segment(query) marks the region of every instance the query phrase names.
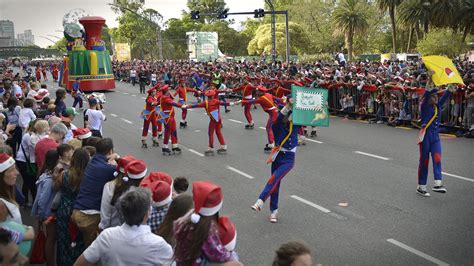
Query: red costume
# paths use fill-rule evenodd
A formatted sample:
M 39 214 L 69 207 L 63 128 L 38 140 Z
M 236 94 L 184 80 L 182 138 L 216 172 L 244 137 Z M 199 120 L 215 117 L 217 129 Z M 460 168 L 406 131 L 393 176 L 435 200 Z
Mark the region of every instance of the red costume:
M 163 152 L 169 152 L 168 145 L 170 137 L 172 142 L 172 149 L 175 151 L 181 151 L 178 147 L 178 142 L 176 126 L 174 107 L 178 107 L 181 108 L 183 104 L 175 103 L 170 95 L 164 94 L 169 90 L 169 86 L 165 85 L 161 90 L 162 94 L 160 100 L 160 110 L 165 114 L 169 116 L 165 120 L 165 130 L 163 142 Z
M 242 94 L 243 100 L 251 100 L 253 96 L 252 95 L 253 90 L 257 87 L 254 86 L 250 83 L 246 84 L 232 90 L 233 92 L 240 91 L 242 90 Z M 248 123 L 246 126 L 247 129 L 250 125 L 252 128 L 254 123 L 253 120 L 250 110 L 251 109 L 251 105 L 249 103 L 248 105 L 244 105 L 244 114 Z
M 47 77 L 46 66 L 43 66 L 41 69 L 44 80 L 47 81 Z
M 57 66 L 54 66 L 53 71 L 52 69 L 52 74 L 54 82 L 57 82 L 58 80 L 58 78 L 59 70 Z
M 146 143 L 144 143 L 147 137 L 150 123 L 152 124 L 152 130 L 153 142 L 154 146 L 157 146 L 157 134 L 158 136 L 157 127 L 157 122 L 156 108 L 158 104 L 158 101 L 156 96 L 153 92 L 157 89 L 158 86 L 154 86 L 147 91 L 148 95 L 146 99 L 146 102 L 144 114 L 143 113 L 144 118 L 144 122 L 142 134 L 142 144 L 145 149 L 146 147 Z
M 187 92 L 191 92 L 196 93 L 199 91 L 185 86 L 179 86 L 176 90 L 172 95 L 174 97 L 178 96 L 178 102 L 181 104 L 185 104 L 187 101 Z M 187 114 L 187 109 L 182 109 L 182 114 L 181 119 L 180 126 L 184 126 L 187 124 L 186 120 Z
M 40 81 L 41 79 L 41 72 L 40 67 L 36 67 L 35 72 L 35 76 L 37 81 Z

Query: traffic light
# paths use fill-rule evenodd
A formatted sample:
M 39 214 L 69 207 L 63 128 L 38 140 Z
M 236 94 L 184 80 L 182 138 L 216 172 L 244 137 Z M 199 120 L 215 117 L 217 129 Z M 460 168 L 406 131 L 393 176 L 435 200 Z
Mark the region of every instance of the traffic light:
M 200 19 L 200 12 L 198 11 L 191 11 L 191 19 L 196 20 Z
M 254 12 L 254 18 L 260 18 L 264 17 L 265 13 L 264 9 L 255 9 Z
M 229 8 L 227 8 L 225 9 L 220 12 L 219 11 L 218 18 L 221 19 L 225 19 L 229 16 L 228 15 Z

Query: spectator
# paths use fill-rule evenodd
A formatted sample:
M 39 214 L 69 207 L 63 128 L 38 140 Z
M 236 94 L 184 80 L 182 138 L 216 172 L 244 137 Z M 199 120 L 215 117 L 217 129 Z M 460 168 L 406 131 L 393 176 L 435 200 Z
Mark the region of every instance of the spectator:
M 105 184 L 102 195 L 101 206 L 101 217 L 99 225 L 99 229 L 103 230 L 110 227 L 121 225 L 123 221 L 120 217 L 117 207 L 119 205 L 118 201 L 121 195 L 127 192 L 132 187 L 138 187 L 141 181 L 147 172 L 147 168 L 145 162 L 140 160 L 136 160 L 132 157 L 125 157 L 118 160 L 117 168 L 122 168 L 124 175 L 120 174 L 113 180 Z
M 42 169 L 44 162 L 46 153 L 51 149 L 56 149 L 62 141 L 67 133 L 67 127 L 63 124 L 60 123 L 53 126 L 50 133 L 48 137 L 42 139 L 36 144 L 35 149 L 35 156 L 36 164 L 38 169 Z
M 64 115 L 65 115 L 66 109 L 66 105 L 64 102 L 64 101 L 66 98 L 66 90 L 61 88 L 57 90 L 56 91 L 56 99 L 54 103 L 56 110 L 55 108 L 55 112 L 56 116 L 60 117 Z
M 53 175 L 53 183 L 54 191 L 58 191 L 62 182 L 63 175 L 64 171 L 68 170 L 70 166 L 71 160 L 74 150 L 73 146 L 72 146 L 68 144 L 62 144 L 58 146 L 57 150 L 59 157 L 59 159 L 57 163 L 54 168 Z
M 97 143 L 97 152 L 92 158 L 86 167 L 79 192 L 74 205 L 74 210 L 72 215 L 73 219 L 77 225 L 79 230 L 82 234 L 86 248 L 93 242 L 97 235 L 99 222 L 100 222 L 100 207 L 103 189 L 106 183 L 114 179 L 115 166 L 116 164 L 115 160 L 119 159 L 118 155 L 114 153 L 114 147 L 112 139 L 106 138 Z
M 135 86 L 136 82 L 136 74 L 137 74 L 135 69 L 131 69 L 130 72 L 130 77 L 132 85 L 133 86 Z
M 73 239 L 69 231 L 70 226 L 72 226 L 72 221 L 71 216 L 73 212 L 73 208 L 81 183 L 86 167 L 90 159 L 89 152 L 84 148 L 80 148 L 75 150 L 72 157 L 70 168 L 64 172 L 63 178 L 59 190 L 61 196 L 56 215 L 57 248 L 56 265 L 72 265 L 77 258 L 78 258 L 85 248 L 82 240 L 82 236 Z
M 311 266 L 312 264 L 311 252 L 309 248 L 304 244 L 300 242 L 292 241 L 280 246 L 276 252 L 275 257 L 273 261 L 272 266 L 289 266 L 293 265 L 304 266 Z
M 174 194 L 175 197 L 181 194 L 186 192 L 188 190 L 189 184 L 188 180 L 183 176 L 179 177 L 176 177 L 173 182 Z
M 158 230 L 164 219 L 164 218 L 168 211 L 169 206 L 172 200 L 172 189 L 171 184 L 165 181 L 158 180 L 153 182 L 146 187 L 151 190 L 153 197 L 153 201 L 151 213 L 149 219 L 147 223 L 150 227 L 153 233 L 157 233 Z
M 12 125 L 14 125 L 14 128 L 10 134 L 11 134 L 11 138 L 8 139 L 5 143 L 9 145 L 12 148 L 13 152 L 13 157 L 17 158 L 16 157 L 16 153 L 21 142 L 22 138 L 22 131 L 20 126 L 19 125 L 19 120 L 21 108 L 18 104 L 18 100 L 14 97 L 13 97 L 8 100 L 8 101 L 6 113 L 6 123 Z
M 25 197 L 25 206 L 29 207 L 33 206 L 28 201 L 29 194 L 31 193 L 32 199 L 34 201 L 36 194 L 36 189 L 35 180 L 37 176 L 37 171 L 35 162 L 34 149 L 30 149 L 31 143 L 31 138 L 32 134 L 35 130 L 34 128 L 39 121 L 34 121 L 29 127 L 23 136 L 22 139 L 19 150 L 16 157 L 16 164 L 17 166 L 23 181 L 22 188 L 22 192 Z
M 30 122 L 36 119 L 36 115 L 34 114 L 33 109 L 35 105 L 35 103 L 34 99 L 30 98 L 26 98 L 23 103 L 24 108 L 20 110 L 19 119 L 19 125 L 22 130 L 23 134 L 26 130 Z
M 175 246 L 175 243 L 173 231 L 173 225 L 175 221 L 182 217 L 187 213 L 193 208 L 193 197 L 188 194 L 178 194 L 172 201 L 169 207 L 166 215 L 158 230 L 157 235 L 158 235 L 164 238 L 164 240 L 172 246 Z
M 0 256 L 2 265 L 17 265 L 22 266 L 26 264 L 27 260 L 27 258 L 23 255 L 19 253 L 19 249 L 18 247 L 12 240 L 11 234 L 7 231 L 3 229 L 0 229 Z
M 102 122 L 106 120 L 106 118 L 102 111 L 100 109 L 97 99 L 93 98 L 89 100 L 89 107 L 90 108 L 85 111 L 84 116 L 85 123 L 92 133 L 92 136 L 96 136 L 97 137 L 102 138 Z
M 8 209 L 10 215 L 7 219 L 7 221 L 12 220 L 16 222 L 21 224 L 22 220 L 21 216 L 15 196 L 16 190 L 16 183 L 18 172 L 15 165 L 15 161 L 12 157 L 5 153 L 1 153 L 0 156 L 0 200 L 4 202 Z
M 140 188 L 131 188 L 130 191 L 123 195 L 119 202 L 119 206 L 125 222 L 122 226 L 115 227 L 104 230 L 92 244 L 89 248 L 86 249 L 76 262 L 75 266 L 89 265 L 100 261 L 102 265 L 172 265 L 173 250 L 170 245 L 165 242 L 161 237 L 156 235 L 151 232 L 150 227 L 146 225 L 151 204 L 151 194 L 148 190 Z
M 72 122 L 77 114 L 78 114 L 75 110 L 75 109 L 71 107 L 67 107 L 65 113 L 61 118 L 62 122 L 66 126 L 68 130 L 66 135 L 63 141 L 63 143 L 67 143 L 69 140 L 73 139 L 73 130 L 78 129 L 72 123 Z
M 0 200 L 0 229 L 4 229 L 9 231 L 12 235 L 12 237 L 18 246 L 19 246 L 20 254 L 27 256 L 31 250 L 32 242 L 35 236 L 33 227 L 17 223 L 13 221 L 7 221 L 7 219 L 9 212 L 4 202 Z

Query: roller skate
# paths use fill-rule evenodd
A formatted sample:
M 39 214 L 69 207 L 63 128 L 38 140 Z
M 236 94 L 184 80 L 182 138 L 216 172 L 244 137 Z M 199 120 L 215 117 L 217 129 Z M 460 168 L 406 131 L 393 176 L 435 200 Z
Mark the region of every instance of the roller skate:
M 159 133 L 158 135 L 158 139 L 161 139 L 163 137 L 163 133 Z
M 153 139 L 153 147 L 159 147 L 159 142 L 155 139 Z
M 213 148 L 210 148 L 204 152 L 205 156 L 213 156 L 214 155 L 214 151 Z
M 142 140 L 142 144 L 141 148 L 145 148 L 144 149 L 148 148 L 147 145 L 146 141 L 144 140 Z
M 266 144 L 264 150 L 265 153 L 270 153 L 274 146 L 273 142 L 272 144 Z
M 226 154 L 227 150 L 227 145 L 222 145 L 221 148 L 217 149 L 217 153 L 220 154 Z
M 317 137 L 317 133 L 315 129 L 314 131 L 311 131 L 310 137 L 312 138 Z
M 173 154 L 181 154 L 182 150 L 179 148 L 177 144 L 173 144 L 172 150 Z
M 167 147 L 163 147 L 162 150 L 163 155 L 171 155 L 171 152 L 169 148 Z

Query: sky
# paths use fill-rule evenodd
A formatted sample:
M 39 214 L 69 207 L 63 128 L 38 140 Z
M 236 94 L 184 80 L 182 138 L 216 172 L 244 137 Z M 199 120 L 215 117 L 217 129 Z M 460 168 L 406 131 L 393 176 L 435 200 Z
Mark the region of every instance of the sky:
M 57 41 L 58 37 L 62 37 L 62 19 L 65 14 L 74 9 L 82 9 L 91 15 L 105 17 L 108 27 L 117 27 L 118 23 L 116 20 L 117 16 L 111 9 L 108 3 L 112 3 L 114 0 L 0 0 L 0 20 L 8 20 L 13 21 L 15 30 L 15 36 L 25 30 L 31 29 L 35 39 L 35 44 L 41 47 L 46 47 L 53 44 L 53 41 Z M 145 8 L 151 8 L 156 10 L 163 16 L 165 21 L 171 18 L 180 18 L 182 10 L 187 10 L 186 4 L 188 0 L 145 0 Z M 247 12 L 259 8 L 263 8 L 264 4 L 264 0 L 227 0 L 226 3 L 231 12 Z M 236 23 L 234 27 L 238 27 L 240 21 L 244 21 L 246 16 L 235 16 Z

